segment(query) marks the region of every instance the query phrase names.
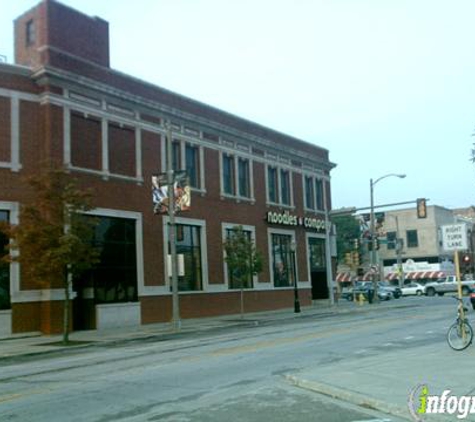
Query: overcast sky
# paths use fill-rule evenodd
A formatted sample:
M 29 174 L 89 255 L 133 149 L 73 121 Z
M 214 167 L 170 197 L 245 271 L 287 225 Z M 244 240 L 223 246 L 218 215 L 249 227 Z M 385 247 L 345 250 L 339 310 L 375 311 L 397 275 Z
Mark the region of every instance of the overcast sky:
M 328 149 L 331 161 L 338 166 L 331 172 L 333 208 L 370 206 L 370 181 L 390 173 L 407 173 L 406 179 L 390 177 L 375 184 L 375 204 L 384 204 L 414 200 L 419 197 L 430 198 L 429 206 L 463 207 L 475 204 L 475 166 L 469 161 L 475 125 L 475 0 L 134 0 L 63 0 L 62 2 L 90 15 L 96 15 L 108 21 L 110 26 L 111 67 L 115 69 Z M 0 0 L 0 53 L 13 63 L 13 19 L 36 4 L 38 0 Z

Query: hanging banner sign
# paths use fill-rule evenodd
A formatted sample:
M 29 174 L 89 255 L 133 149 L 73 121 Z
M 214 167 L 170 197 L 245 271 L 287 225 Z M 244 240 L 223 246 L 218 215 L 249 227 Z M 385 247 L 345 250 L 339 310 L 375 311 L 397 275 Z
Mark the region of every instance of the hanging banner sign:
M 152 175 L 152 198 L 154 207 L 153 209 L 155 214 L 167 214 L 169 205 L 168 184 L 168 177 L 167 173 L 162 173 L 157 175 Z M 189 210 L 191 205 L 191 190 L 188 178 L 185 171 L 176 171 L 174 174 L 174 212 Z
M 467 230 L 466 225 L 462 223 L 462 224 L 447 225 L 441 226 L 442 233 L 442 237 L 443 249 L 447 251 L 455 251 L 466 250 L 468 249 L 467 234 Z
M 289 211 L 281 212 L 275 212 L 269 211 L 266 215 L 266 222 L 270 224 L 274 224 L 286 226 L 301 226 L 308 229 L 313 229 L 325 233 L 325 220 L 320 218 L 310 217 L 302 217 L 291 214 Z

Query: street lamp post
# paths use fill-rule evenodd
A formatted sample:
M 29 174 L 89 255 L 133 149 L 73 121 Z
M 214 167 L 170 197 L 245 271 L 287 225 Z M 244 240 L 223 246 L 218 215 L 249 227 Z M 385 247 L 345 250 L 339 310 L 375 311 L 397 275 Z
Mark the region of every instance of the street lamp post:
M 178 282 L 178 267 L 176 247 L 176 235 L 175 212 L 174 191 L 175 173 L 173 167 L 172 151 L 173 147 L 172 130 L 171 122 L 167 122 L 167 174 L 168 196 L 169 200 L 168 205 L 169 227 L 169 237 L 171 261 L 171 275 L 172 297 L 172 326 L 174 331 L 176 332 L 180 331 L 181 327 Z
M 377 286 L 377 279 L 375 271 L 375 268 L 380 268 L 377 264 L 377 259 L 376 244 L 375 240 L 377 235 L 375 232 L 375 225 L 374 202 L 374 186 L 380 181 L 386 178 L 394 176 L 400 178 L 404 178 L 407 176 L 404 174 L 397 174 L 391 173 L 380 177 L 373 181 L 373 179 L 370 179 L 370 241 L 372 244 L 370 259 L 371 270 L 374 272 L 373 275 L 374 301 L 378 301 Z
M 297 279 L 296 262 L 296 243 L 292 242 L 290 246 L 291 250 L 292 262 L 292 267 L 294 282 L 294 313 L 300 313 L 301 309 L 300 310 L 300 305 L 298 293 Z

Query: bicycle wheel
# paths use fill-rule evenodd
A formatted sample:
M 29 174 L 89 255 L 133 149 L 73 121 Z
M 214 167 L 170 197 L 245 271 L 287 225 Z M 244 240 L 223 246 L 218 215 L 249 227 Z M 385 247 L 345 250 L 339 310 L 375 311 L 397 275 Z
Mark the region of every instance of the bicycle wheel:
M 457 321 L 450 327 L 447 333 L 447 340 L 450 347 L 455 350 L 463 350 L 469 346 L 472 342 L 473 336 L 473 331 L 471 325 L 466 321 L 461 322 Z

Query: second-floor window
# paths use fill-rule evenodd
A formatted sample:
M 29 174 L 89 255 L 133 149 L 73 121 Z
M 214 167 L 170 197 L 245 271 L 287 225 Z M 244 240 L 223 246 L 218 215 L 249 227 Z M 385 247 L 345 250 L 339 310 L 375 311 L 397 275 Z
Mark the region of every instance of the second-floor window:
M 238 158 L 238 188 L 239 196 L 247 198 L 251 197 L 250 196 L 250 173 L 249 160 L 242 158 Z
M 172 164 L 173 170 L 178 171 L 182 170 L 181 159 L 181 149 L 180 142 L 178 141 L 174 141 L 172 145 Z
M 191 145 L 187 144 L 185 148 L 185 157 L 186 171 L 190 182 L 190 186 L 196 188 L 200 188 L 199 171 L 199 154 L 198 147 Z
M 277 169 L 274 167 L 268 167 L 267 175 L 268 193 L 268 198 L 269 202 L 274 203 L 278 203 L 278 184 Z
M 224 195 L 236 197 L 240 199 L 251 199 L 253 190 L 251 176 L 251 166 L 252 164 L 250 160 L 246 158 L 237 156 L 231 154 L 223 153 L 222 156 L 222 192 Z
M 323 180 L 310 175 L 304 177 L 305 203 L 305 208 L 312 211 L 316 210 L 320 211 L 324 211 L 325 207 L 324 192 L 325 184 Z
M 388 250 L 392 250 L 396 249 L 396 232 L 387 232 L 387 248 Z
M 315 183 L 316 191 L 316 206 L 317 210 L 323 211 L 324 209 L 324 193 L 323 191 L 324 187 L 323 182 L 321 179 L 316 179 Z
M 186 171 L 191 187 L 197 190 L 205 191 L 204 166 L 204 156 L 202 147 L 196 144 L 182 140 L 174 139 L 172 145 L 172 166 L 174 171 Z M 168 143 L 166 143 L 163 150 L 164 158 L 162 162 L 163 169 L 167 169 L 167 153 Z
M 315 194 L 314 185 L 314 181 L 313 177 L 305 176 L 305 206 L 307 209 L 314 210 L 315 208 Z
M 267 166 L 267 199 L 268 203 L 289 206 L 289 207 L 293 205 L 293 196 L 292 175 L 291 171 L 285 169 L 272 166 Z
M 418 237 L 417 230 L 408 230 L 406 231 L 407 247 L 409 248 L 414 247 L 418 247 Z
M 281 198 L 281 203 L 285 205 L 291 205 L 291 198 L 290 179 L 290 175 L 289 171 L 285 170 L 281 170 L 280 173 Z
M 235 187 L 234 164 L 234 157 L 229 155 L 224 154 L 222 164 L 223 162 L 222 178 L 223 176 L 223 192 L 228 195 L 235 195 L 234 185 Z

